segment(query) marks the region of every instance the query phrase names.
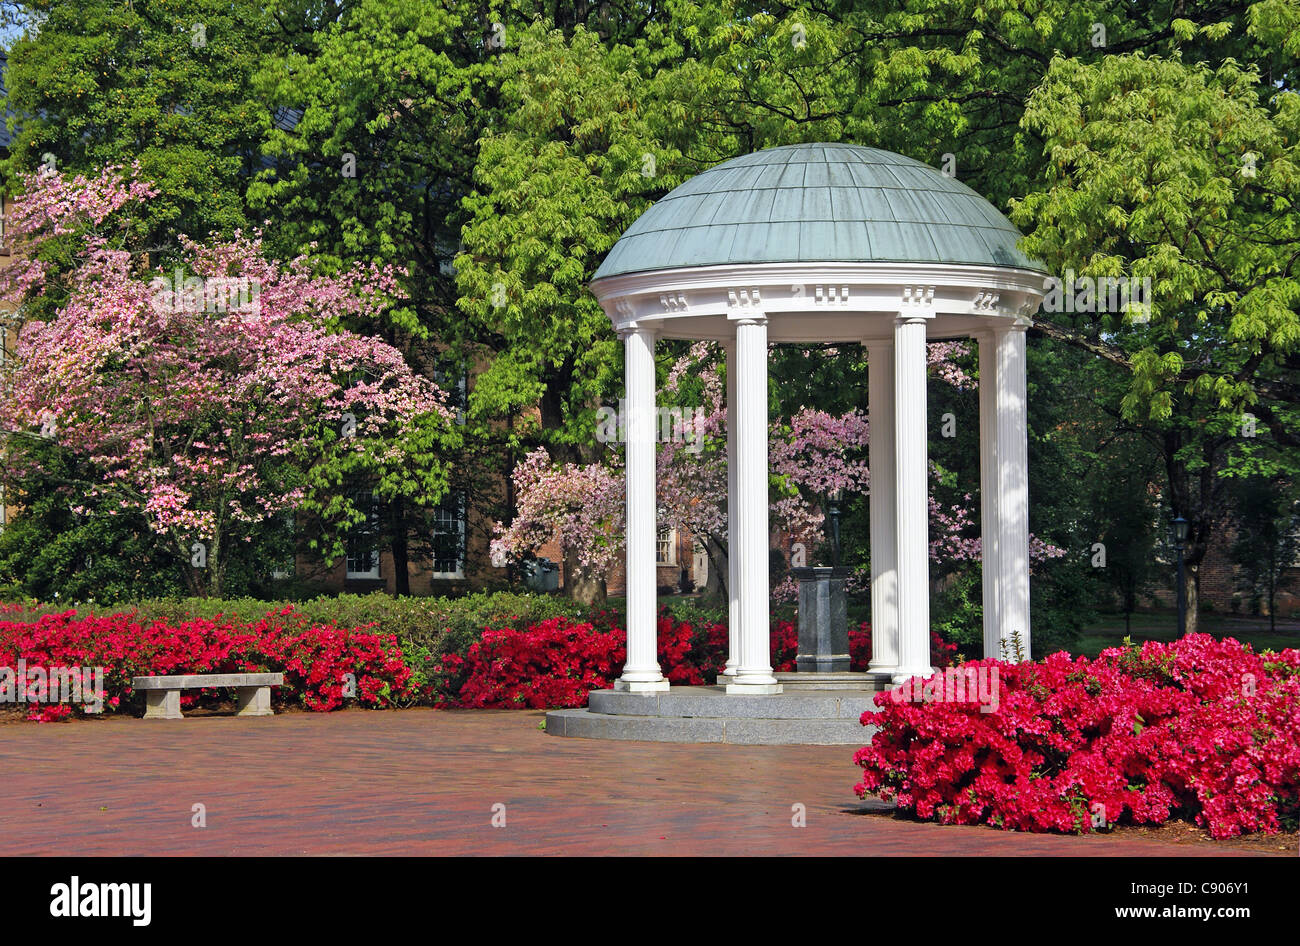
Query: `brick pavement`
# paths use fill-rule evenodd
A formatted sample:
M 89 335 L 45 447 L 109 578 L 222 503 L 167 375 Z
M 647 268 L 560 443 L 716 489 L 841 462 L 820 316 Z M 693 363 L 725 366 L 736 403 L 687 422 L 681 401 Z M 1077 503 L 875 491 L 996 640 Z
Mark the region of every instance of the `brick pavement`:
M 118 718 L 49 725 L 19 724 L 0 726 L 0 762 L 6 777 L 0 812 L 8 854 L 175 855 L 689 854 L 1152 855 L 1239 853 L 1130 837 L 1063 837 L 911 823 L 863 813 L 877 804 L 856 799 L 852 748 L 656 744 L 556 738 L 538 730 L 541 712 L 481 711 L 441 712 L 419 709 L 396 712 L 291 713 L 263 719 L 193 718 L 181 722 Z M 191 827 L 191 805 L 206 805 L 207 828 Z M 806 805 L 807 828 L 790 826 L 794 803 Z M 491 827 L 492 806 L 505 804 L 506 827 Z

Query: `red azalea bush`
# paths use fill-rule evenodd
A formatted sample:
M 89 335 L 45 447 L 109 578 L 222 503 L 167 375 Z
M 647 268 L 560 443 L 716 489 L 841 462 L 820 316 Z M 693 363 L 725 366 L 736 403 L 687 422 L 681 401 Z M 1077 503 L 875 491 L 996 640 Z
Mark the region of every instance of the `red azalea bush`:
M 864 775 L 854 790 L 896 800 L 901 810 L 945 823 L 986 824 L 1023 830 L 1081 832 L 1116 823 L 1162 823 L 1173 815 L 1190 816 L 1217 838 L 1255 831 L 1271 833 L 1296 827 L 1300 804 L 1300 649 L 1260 655 L 1233 639 L 1217 640 L 1201 633 L 1173 642 L 1107 649 L 1095 660 L 1058 653 L 1036 662 L 971 661 L 961 667 L 967 673 L 998 673 L 992 711 L 971 699 L 897 699 L 898 690 L 876 696 L 878 712 L 863 714 L 862 723 L 878 726 L 871 743 L 854 756 Z
M 582 706 L 590 690 L 607 687 L 620 670 L 626 652 L 621 637 L 595 629 L 591 624 L 557 616 L 521 631 L 509 628 L 485 630 L 480 640 L 471 645 L 466 655 L 450 654 L 443 657 L 433 676 L 439 681 L 434 705 L 481 708 L 508 707 L 546 708 Z
M 133 676 L 181 673 L 278 671 L 285 674 L 285 685 L 272 691 L 277 702 L 296 700 L 310 710 L 326 711 L 342 706 L 345 675 L 354 675 L 357 701 L 370 707 L 425 702 L 442 707 L 572 707 L 584 705 L 590 690 L 611 687 L 625 660 L 625 632 L 617 612 L 597 612 L 589 622 L 562 615 L 517 627 L 491 625 L 445 654 L 416 644 L 404 647 L 392 636 L 370 631 L 371 625 L 350 629 L 312 620 L 289 605 L 272 610 L 257 622 L 229 619 L 218 612 L 211 618 L 140 620 L 135 613 L 79 616 L 74 609 L 45 615 L 17 604 L 0 612 L 0 666 L 15 667 L 21 658 L 30 667 L 104 667 L 105 704 L 113 711 L 130 695 Z M 724 665 L 728 649 L 727 628 L 721 624 L 692 625 L 662 610 L 657 620 L 658 660 L 673 685 L 713 684 Z M 772 661 L 775 671 L 795 670 L 798 632 L 791 621 L 775 621 L 771 633 Z M 865 623 L 849 631 L 852 669 L 865 670 L 871 655 L 870 629 Z M 72 715 L 70 705 L 43 703 L 30 717 L 48 720 Z M 935 637 L 935 660 L 940 667 L 948 661 L 945 644 Z M 183 706 L 211 696 L 210 691 L 182 693 Z
M 251 625 L 203 619 L 180 622 L 173 626 L 161 621 L 141 624 L 131 614 L 79 617 L 74 610 L 43 616 L 32 624 L 0 620 L 0 666 L 16 668 L 20 659 L 29 667 L 103 667 L 104 707 L 115 711 L 132 693 L 131 680 L 133 676 L 190 673 L 283 672 L 284 684 L 271 690 L 276 702 L 297 701 L 310 710 L 330 710 L 342 705 L 347 673 L 355 679 L 355 697 L 362 705 L 383 706 L 415 698 L 418 694 L 411 684 L 411 673 L 394 638 L 364 629 L 347 629 L 312 623 L 286 606 Z M 47 720 L 67 717 L 73 710 L 68 704 L 35 705 L 30 718 Z M 193 704 L 200 696 L 193 691 L 182 695 L 185 704 Z
M 521 629 L 490 629 L 463 654 L 450 654 L 433 663 L 430 673 L 433 703 L 439 707 L 582 707 L 590 690 L 613 687 L 625 659 L 625 632 L 611 612 L 598 612 L 590 622 L 558 617 Z M 727 628 L 719 623 L 697 628 L 661 611 L 657 626 L 658 660 L 668 680 L 675 685 L 705 685 L 713 683 L 725 664 L 728 649 Z M 771 631 L 772 665 L 777 672 L 794 671 L 797 648 L 797 630 L 790 621 L 776 621 Z M 870 657 L 870 630 L 865 623 L 849 632 L 853 670 L 865 670 Z

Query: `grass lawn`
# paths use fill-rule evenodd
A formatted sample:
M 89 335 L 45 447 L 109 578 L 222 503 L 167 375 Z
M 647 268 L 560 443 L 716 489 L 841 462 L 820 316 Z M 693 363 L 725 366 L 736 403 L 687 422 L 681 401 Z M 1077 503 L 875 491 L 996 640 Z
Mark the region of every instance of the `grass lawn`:
M 1279 618 L 1276 631 L 1270 631 L 1268 619 L 1216 613 L 1202 613 L 1200 617 L 1200 631 L 1219 638 L 1231 637 L 1254 646 L 1256 650 L 1300 647 L 1300 620 Z M 1105 648 L 1120 645 L 1125 635 L 1124 615 L 1104 615 L 1101 622 L 1084 628 L 1074 652 L 1092 657 Z M 1177 615 L 1171 612 L 1141 612 L 1130 615 L 1131 638 L 1138 643 L 1148 640 L 1171 641 L 1177 637 Z

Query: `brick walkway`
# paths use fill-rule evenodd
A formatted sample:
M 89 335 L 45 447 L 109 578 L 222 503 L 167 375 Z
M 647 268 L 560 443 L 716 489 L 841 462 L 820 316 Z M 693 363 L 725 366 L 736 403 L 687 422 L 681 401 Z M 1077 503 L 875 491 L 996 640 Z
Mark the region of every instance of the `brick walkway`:
M 1200 846 L 1167 844 L 1138 838 L 1045 836 L 910 823 L 862 814 L 870 806 L 853 795 L 852 749 L 832 747 L 760 747 L 626 743 L 550 737 L 537 729 L 542 713 L 501 711 L 445 712 L 411 710 L 400 712 L 295 713 L 262 719 L 196 718 L 180 722 L 115 719 L 48 725 L 16 724 L 0 727 L 0 763 L 6 776 L 0 811 L 8 855 L 51 853 L 99 855 L 184 854 L 754 854 L 1169 855 L 1217 853 Z M 807 828 L 791 827 L 792 804 L 806 805 Z M 207 829 L 191 827 L 193 804 L 206 805 Z M 492 807 L 506 805 L 506 827 L 491 827 Z

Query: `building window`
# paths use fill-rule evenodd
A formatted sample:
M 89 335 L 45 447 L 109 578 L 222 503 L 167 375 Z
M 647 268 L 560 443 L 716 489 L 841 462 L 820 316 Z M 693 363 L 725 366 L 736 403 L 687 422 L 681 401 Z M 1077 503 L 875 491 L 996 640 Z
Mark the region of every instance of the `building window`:
M 434 368 L 434 380 L 442 390 L 446 393 L 448 406 L 456 412 L 456 423 L 461 426 L 466 422 L 467 396 L 468 391 L 467 374 L 464 370 L 457 366 L 439 367 Z
M 466 506 L 464 492 L 454 491 L 446 495 L 443 500 L 433 511 L 432 548 L 433 560 L 432 564 L 433 578 L 446 579 L 460 579 L 464 577 L 466 518 Z
M 351 579 L 380 579 L 378 539 L 379 535 L 379 510 L 370 491 L 360 491 L 353 495 L 353 501 L 357 508 L 366 513 L 366 519 L 352 528 L 347 539 L 346 578 Z
M 658 534 L 656 544 L 656 565 L 674 566 L 677 564 L 677 529 L 669 529 Z

